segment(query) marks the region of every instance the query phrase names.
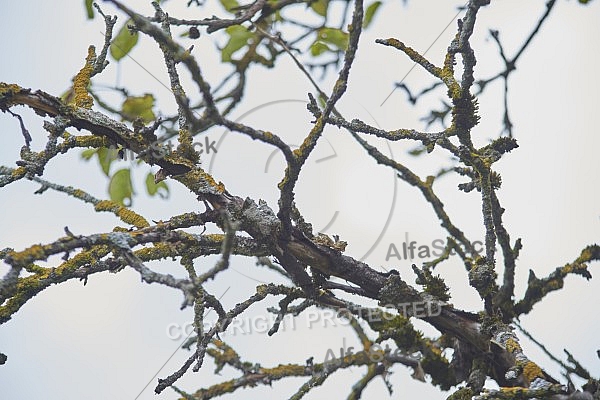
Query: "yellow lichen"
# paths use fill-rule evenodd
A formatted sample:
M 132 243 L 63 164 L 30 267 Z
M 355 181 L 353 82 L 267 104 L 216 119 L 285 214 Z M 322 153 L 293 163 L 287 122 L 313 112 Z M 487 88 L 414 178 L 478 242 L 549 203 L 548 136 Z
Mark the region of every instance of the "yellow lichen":
M 500 390 L 501 392 L 514 395 L 523 394 L 524 392 L 524 388 L 520 387 L 501 387 Z
M 594 257 L 593 256 L 592 246 L 588 246 L 590 247 L 587 247 L 582 251 L 579 259 L 582 260 L 590 260 Z
M 112 201 L 108 200 L 102 200 L 95 205 L 95 210 L 98 211 L 109 211 L 114 212 L 119 206 L 118 204 Z
M 212 398 L 222 394 L 233 392 L 236 388 L 236 380 L 234 379 L 214 385 L 207 389 L 201 389 L 195 393 L 198 398 Z
M 226 235 L 220 234 L 208 234 L 204 235 L 205 238 L 211 241 L 217 242 L 221 242 L 224 240 L 225 236 Z
M 0 95 L 4 95 L 7 93 L 11 94 L 15 94 L 19 92 L 22 88 L 19 85 L 15 84 L 9 84 L 4 82 L 0 82 Z
M 469 400 L 473 397 L 473 393 L 471 389 L 467 387 L 465 387 L 460 389 L 449 397 L 448 396 L 448 400 Z
M 157 260 L 176 256 L 178 255 L 174 246 L 168 244 L 162 243 L 155 243 L 153 247 L 149 247 L 140 249 L 135 251 L 135 255 L 143 261 Z
M 87 89 L 90 83 L 90 79 L 94 68 L 93 64 L 96 58 L 95 50 L 95 46 L 88 46 L 88 54 L 86 58 L 86 62 L 84 66 L 73 79 L 73 88 L 75 95 L 74 99 L 76 106 L 90 109 L 93 104 L 93 97 L 89 94 Z
M 23 177 L 26 173 L 27 171 L 25 167 L 21 166 L 19 166 L 13 170 L 11 174 L 13 178 L 19 179 Z
M 138 228 L 142 228 L 150 226 L 150 225 L 146 219 L 138 214 L 122 206 L 117 212 L 117 214 L 122 221 Z
M 82 190 L 78 189 L 75 189 L 72 193 L 73 197 L 80 199 L 85 199 L 88 195 L 87 193 Z
M 565 274 L 572 273 L 574 269 L 574 264 L 566 264 L 566 265 L 562 267 L 562 272 Z
M 206 192 L 206 186 L 214 188 L 217 193 L 221 193 L 225 192 L 225 186 L 222 182 L 217 183 L 212 176 L 200 168 L 196 168 L 183 175 L 176 178 L 193 191 L 196 192 Z
M 23 90 L 19 85 L 13 84 L 8 84 L 0 81 L 0 102 L 9 107 L 13 104 L 9 101 L 11 97 L 19 93 Z
M 133 211 L 114 202 L 109 200 L 102 200 L 95 205 L 95 211 L 104 211 L 111 212 L 118 216 L 122 221 L 126 223 L 134 226 L 138 228 L 142 228 L 150 226 L 150 225 L 146 219 Z
M 442 350 L 439 348 L 435 346 L 430 346 L 429 348 L 433 354 L 440 356 L 442 355 Z
M 17 284 L 17 291 L 24 293 L 35 291 L 43 285 L 40 280 L 48 277 L 48 273 L 43 274 L 38 274 L 22 278 L 20 278 Z
M 38 266 L 34 266 L 28 268 L 29 272 L 34 272 L 34 275 L 28 276 L 23 278 L 19 278 L 16 288 L 16 293 L 6 302 L 4 306 L 0 306 L 0 320 L 4 321 L 10 318 L 11 315 L 18 311 L 23 304 L 33 296 L 51 284 L 47 279 L 52 277 L 52 281 L 59 280 L 63 276 L 73 271 L 83 265 L 89 264 L 100 259 L 110 252 L 109 246 L 96 246 L 91 249 L 78 254 L 66 261 L 56 268 L 45 268 Z M 44 258 L 45 254 L 43 246 L 36 245 L 28 249 L 27 253 L 31 256 Z M 26 253 L 22 251 L 20 254 Z
M 216 187 L 218 186 L 216 182 L 211 175 L 201 170 L 200 169 L 199 176 L 204 180 L 211 186 Z
M 256 287 L 256 289 L 257 295 L 262 296 L 266 296 L 268 293 L 268 286 L 266 285 L 260 285 Z
M 506 342 L 505 348 L 506 346 L 507 351 L 513 354 L 516 352 L 520 352 L 522 351 L 520 346 L 518 342 L 511 338 L 509 338 Z
M 528 382 L 532 382 L 534 379 L 539 377 L 543 377 L 543 372 L 539 366 L 535 363 L 531 361 L 528 361 L 523 367 L 523 376 L 526 378 Z
M 199 162 L 200 158 L 198 152 L 195 150 L 192 138 L 189 131 L 185 129 L 180 129 L 178 138 L 179 144 L 177 148 L 177 152 L 179 155 L 195 164 Z
M 110 144 L 107 138 L 94 135 L 86 135 L 84 136 L 73 136 L 69 137 L 69 136 L 64 137 L 65 140 L 69 139 L 75 141 L 75 147 L 90 147 L 94 148 L 103 147 L 109 147 Z
M 440 71 L 440 78 L 444 83 L 448 89 L 448 94 L 452 99 L 456 100 L 460 99 L 461 95 L 460 85 L 459 85 L 454 76 L 452 70 L 445 68 Z
M 64 274 L 75 270 L 81 266 L 90 264 L 100 259 L 106 255 L 111 251 L 111 247 L 104 245 L 97 246 L 93 246 L 90 250 L 82 251 L 63 263 L 58 267 L 54 271 L 55 275 L 60 276 Z
M 305 366 L 301 365 L 293 364 L 287 364 L 283 365 L 281 364 L 276 367 L 272 368 L 261 368 L 259 373 L 263 373 L 267 375 L 273 379 L 273 380 L 277 380 L 289 376 L 303 376 L 305 372 Z
M 547 286 L 551 289 L 555 290 L 559 289 L 563 287 L 563 285 L 562 281 L 558 280 L 554 279 L 556 280 L 551 280 L 547 282 Z
M 12 251 L 8 255 L 14 262 L 15 264 L 20 265 L 28 264 L 35 260 L 42 260 L 46 258 L 44 247 L 41 245 L 34 245 L 20 252 L 16 252 Z
M 229 361 L 234 361 L 240 357 L 237 354 L 232 348 L 227 346 L 223 351 L 222 356 L 223 359 Z
M 278 183 L 278 188 L 281 190 L 286 186 L 289 180 L 287 173 L 282 180 Z

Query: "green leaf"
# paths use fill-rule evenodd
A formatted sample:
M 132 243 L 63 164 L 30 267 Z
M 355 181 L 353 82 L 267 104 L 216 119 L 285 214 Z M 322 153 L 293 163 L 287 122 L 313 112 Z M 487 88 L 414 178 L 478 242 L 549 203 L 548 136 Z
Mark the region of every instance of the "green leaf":
M 130 206 L 132 203 L 132 197 L 134 193 L 133 186 L 131 180 L 131 175 L 129 169 L 125 168 L 117 171 L 111 178 L 109 185 L 109 191 L 110 199 L 115 202 L 124 206 Z M 126 205 L 125 200 L 129 199 Z
M 237 7 L 239 7 L 239 2 L 238 4 L 237 0 L 220 0 L 220 2 L 225 9 L 227 11 L 231 12 L 231 10 Z
M 231 58 L 234 53 L 242 48 L 247 45 L 248 41 L 253 35 L 253 33 L 248 31 L 245 27 L 238 25 L 234 25 L 226 28 L 226 32 L 230 37 L 229 41 L 221 51 L 221 58 L 223 62 L 227 62 L 231 61 Z
M 157 194 L 164 199 L 168 198 L 169 194 L 169 189 L 166 183 L 162 181 L 157 184 L 155 181 L 154 174 L 148 173 L 146 177 L 146 187 L 147 191 L 150 196 L 154 196 Z
M 318 56 L 325 52 L 331 51 L 331 49 L 328 45 L 321 41 L 317 40 L 311 45 L 310 50 L 312 56 Z
M 123 25 L 112 42 L 110 48 L 110 53 L 113 58 L 118 61 L 127 55 L 131 50 L 138 42 L 138 33 L 131 34 L 126 25 L 131 24 L 134 22 L 130 19 Z
M 375 1 L 375 2 L 368 6 L 366 10 L 364 15 L 363 28 L 367 28 L 370 25 L 375 14 L 381 5 L 381 1 Z
M 115 147 L 107 148 L 98 148 L 97 153 L 98 161 L 101 168 L 105 175 L 109 176 L 110 169 L 111 163 L 118 158 L 118 151 Z
M 314 12 L 315 11 L 318 14 L 324 17 L 327 15 L 327 11 L 329 2 L 329 0 L 318 0 L 311 3 L 310 6 Z
M 88 19 L 93 19 L 94 17 L 93 0 L 86 0 L 84 1 Z
M 331 44 L 335 46 L 340 50 L 344 50 L 347 48 L 349 37 L 348 33 L 344 32 L 340 29 L 332 28 L 322 28 L 318 30 L 317 36 L 318 40 Z
M 139 117 L 143 120 L 144 123 L 148 123 L 156 119 L 155 115 L 152 110 L 155 100 L 152 94 L 145 94 L 142 96 L 130 96 L 125 99 L 122 105 L 121 110 L 122 115 L 125 120 L 132 121 Z
M 413 156 L 418 156 L 425 153 L 427 150 L 428 149 L 424 146 L 420 145 L 419 146 L 412 149 L 408 151 L 408 155 L 409 154 Z
M 70 104 L 74 102 L 75 95 L 72 85 L 70 88 L 66 90 L 63 94 L 60 95 L 60 99 L 66 104 Z
M 95 154 L 102 170 L 106 176 L 109 176 L 110 167 L 111 163 L 117 159 L 118 155 L 118 150 L 113 147 L 111 148 L 106 148 L 88 149 L 84 150 L 81 154 L 82 159 L 89 161 Z
M 322 109 L 324 109 L 326 106 L 326 101 L 327 101 L 325 97 L 321 94 L 319 94 L 318 99 L 317 97 L 318 102 Z
M 83 151 L 82 150 L 81 156 L 84 160 L 88 161 L 97 153 L 97 149 L 87 149 Z

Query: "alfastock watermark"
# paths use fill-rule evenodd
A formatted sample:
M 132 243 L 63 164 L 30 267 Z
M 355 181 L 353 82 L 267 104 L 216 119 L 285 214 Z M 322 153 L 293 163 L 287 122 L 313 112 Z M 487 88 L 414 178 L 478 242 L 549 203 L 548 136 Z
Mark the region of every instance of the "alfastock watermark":
M 162 159 L 173 153 L 175 147 L 170 139 L 165 142 L 159 141 L 158 140 L 151 143 L 140 155 L 148 155 L 153 159 Z M 133 161 L 138 159 L 139 155 L 132 150 L 123 148 L 119 148 L 114 145 L 109 145 L 107 153 L 102 156 L 106 158 L 102 161 L 108 162 L 118 160 L 128 161 L 129 160 Z M 204 154 L 218 153 L 217 142 L 206 135 L 203 141 L 197 141 L 192 143 L 192 148 L 201 155 Z
M 342 337 L 342 346 L 339 350 L 339 356 L 338 358 L 332 348 L 327 349 L 323 361 L 323 367 L 326 368 L 337 367 L 341 366 L 354 356 L 366 356 L 371 362 L 375 363 L 382 362 L 387 356 L 396 357 L 406 356 L 405 354 L 400 348 L 396 348 L 393 352 L 387 343 L 384 347 L 377 343 L 372 344 L 368 349 L 362 350 L 355 352 L 353 346 L 348 347 L 346 344 L 346 339 Z
M 429 259 L 435 257 L 441 257 L 446 249 L 446 240 L 439 239 L 435 239 L 428 243 L 420 243 L 414 240 L 409 240 L 409 233 L 405 231 L 405 240 L 400 245 L 393 242 L 389 243 L 385 258 L 386 261 L 395 258 L 399 260 Z M 477 240 L 472 242 L 472 245 L 475 252 L 480 255 L 486 250 L 482 241 Z M 464 253 L 468 253 L 462 244 L 458 244 Z M 453 256 L 456 255 L 456 251 L 452 248 L 449 255 Z

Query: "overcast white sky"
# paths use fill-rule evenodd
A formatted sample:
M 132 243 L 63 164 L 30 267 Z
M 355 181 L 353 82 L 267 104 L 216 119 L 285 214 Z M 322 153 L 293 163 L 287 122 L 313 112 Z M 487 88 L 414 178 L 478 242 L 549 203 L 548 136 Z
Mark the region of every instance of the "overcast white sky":
M 504 178 L 499 197 L 506 210 L 504 217 L 512 239 L 522 237 L 524 247 L 518 262 L 516 297 L 524 294 L 529 268 L 540 278 L 577 257 L 581 249 L 600 238 L 598 99 L 599 91 L 600 3 L 582 7 L 575 1 L 559 0 L 552 14 L 510 78 L 510 111 L 519 147 L 495 166 Z M 86 286 L 74 281 L 50 288 L 26 304 L 12 320 L 0 327 L 0 351 L 8 355 L 8 363 L 0 368 L 1 398 L 90 399 L 177 399 L 173 390 L 154 396 L 155 379 L 174 372 L 188 356 L 166 333 L 170 324 L 184 325 L 192 320 L 192 310 L 180 311 L 181 295 L 169 289 L 141 283 L 138 275 L 129 269 L 117 274 L 93 275 Z M 392 172 L 374 164 L 345 132 L 329 128 L 302 175 L 297 194 L 299 208 L 316 229 L 339 235 L 349 243 L 346 253 L 379 268 L 396 268 L 411 283 L 410 260 L 386 259 L 391 243 L 400 248 L 407 239 L 424 246 L 446 236 L 417 191 L 396 180 Z M 429 106 L 439 106 L 442 93 L 434 94 L 416 109 L 408 104 L 405 95 L 398 89 L 382 107 L 381 103 L 413 64 L 402 53 L 373 43 L 376 38 L 396 37 L 421 52 L 426 49 L 453 18 L 462 2 L 428 1 L 384 4 L 372 28 L 364 33 L 350 78 L 350 88 L 338 108 L 347 119 L 358 118 L 386 129 L 424 128 L 420 120 Z M 83 64 L 88 45 L 102 46 L 102 20 L 86 21 L 82 1 L 25 2 L 2 2 L 0 80 L 60 95 Z M 113 216 L 95 214 L 92 208 L 60 193 L 33 194 L 39 185 L 22 180 L 0 190 L 0 248 L 22 249 L 34 243 L 48 243 L 64 235 L 64 225 L 77 235 L 109 231 L 119 222 Z M 579 277 L 568 277 L 563 291 L 551 295 L 520 322 L 560 358 L 566 347 L 597 377 L 600 373 L 597 307 L 600 285 L 597 275 L 589 283 Z M 277 133 L 293 146 L 299 144 L 311 121 L 302 102 L 312 87 L 290 61 L 284 58 L 276 70 L 257 68 L 249 74 L 246 97 L 234 116 L 251 125 Z M 283 162 L 272 150 L 248 139 L 216 130 L 209 132 L 210 140 L 221 140 L 216 158 L 203 158 L 203 165 L 235 195 L 266 199 L 274 207 L 277 198 L 276 183 L 281 179 Z M 340 326 L 326 328 L 301 317 L 293 327 L 268 339 L 261 325 L 243 325 L 253 333 L 224 336 L 246 359 L 268 366 L 283 362 L 303 363 L 311 354 L 320 363 L 328 350 L 358 344 L 353 332 Z M 502 64 L 487 29 L 499 29 L 508 56 L 513 55 L 545 9 L 545 1 L 504 0 L 482 9 L 472 43 L 477 55 L 477 80 L 497 73 Z M 54 182 L 79 187 L 100 198 L 106 198 L 107 183 L 96 163 L 83 163 L 77 151 L 49 163 L 43 177 Z M 207 287 L 229 308 L 252 293 L 257 283 L 277 280 L 275 275 L 253 267 L 254 261 L 235 258 L 229 271 Z M 163 113 L 176 110 L 170 92 L 128 58 L 113 64 L 94 82 L 126 85 L 134 95 L 153 92 Z M 474 240 L 483 238 L 478 194 L 457 192 L 458 178 L 448 177 L 435 184 L 452 218 Z M 203 208 L 188 191 L 170 181 L 171 197 L 168 201 L 145 197 L 142 179 L 148 168 L 136 169 L 134 209 L 153 220 Z M 475 142 L 482 146 L 501 131 L 502 87 L 498 81 L 480 99 L 481 123 L 474 131 Z M 469 310 L 481 309 L 477 294 L 467 285 L 463 264 L 454 259 L 437 270 L 453 288 L 453 305 Z M 426 158 L 413 159 L 405 153 L 414 145 L 373 143 L 425 176 L 448 164 L 447 154 L 437 150 Z M 0 165 L 13 166 L 23 142 L 17 120 L 4 113 L 0 117 Z M 394 397 L 403 394 L 435 399 L 447 397 L 432 386 L 411 380 L 408 368 L 393 367 Z M 306 398 L 343 398 L 365 370 L 354 368 L 338 374 Z M 209 35 L 194 42 L 205 75 L 214 84 L 226 73 Z M 165 84 L 168 80 L 156 45 L 143 37 L 131 56 Z M 288 398 L 305 380 L 290 379 L 227 397 L 234 399 L 253 397 Z M 189 392 L 236 375 L 227 370 L 215 377 L 209 361 L 198 374 L 189 372 L 177 385 Z M 172 16 L 191 18 L 223 14 L 218 6 L 203 14 L 185 8 L 186 0 L 171 0 L 165 5 Z M 19 108 L 34 139 L 32 145 L 37 151 L 45 144 L 41 118 Z M 439 66 L 456 28 L 453 22 L 426 55 Z M 523 341 L 527 353 L 558 377 L 560 371 L 528 340 Z M 418 90 L 433 82 L 418 66 L 404 82 Z M 386 387 L 379 378 L 364 392 L 364 399 L 386 398 Z M 149 264 L 160 271 L 184 276 L 178 264 L 168 262 Z M 126 2 L 134 8 L 151 14 L 150 2 Z M 265 304 L 252 307 L 251 316 L 265 316 Z M 212 259 L 197 261 L 198 270 L 212 266 Z M 193 86 L 187 85 L 189 97 L 199 98 Z M 331 78 L 321 82 L 326 91 L 331 88 Z M 280 104 L 251 110 L 278 99 Z M 102 4 L 106 13 L 116 12 L 108 4 Z M 590 269 L 594 276 L 599 265 L 593 264 Z

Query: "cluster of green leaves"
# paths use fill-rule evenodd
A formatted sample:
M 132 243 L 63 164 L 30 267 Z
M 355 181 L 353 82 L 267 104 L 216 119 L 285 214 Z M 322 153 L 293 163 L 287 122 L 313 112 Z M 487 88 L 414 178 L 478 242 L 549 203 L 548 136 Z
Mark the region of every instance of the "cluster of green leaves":
M 230 36 L 225 46 L 221 50 L 221 58 L 222 62 L 231 62 L 233 54 L 245 47 L 249 43 L 250 39 L 254 36 L 254 33 L 250 31 L 242 25 L 234 25 L 229 27 L 225 29 L 226 34 Z
M 318 28 L 313 42 L 310 47 L 310 52 L 312 56 L 316 57 L 325 53 L 342 52 L 347 48 L 349 34 L 342 29 L 329 27 L 325 27 Z M 365 11 L 363 23 L 363 27 L 366 28 L 370 25 L 377 11 L 381 7 L 382 1 L 376 1 L 369 5 Z M 310 3 L 310 8 L 317 14 L 326 19 L 329 9 L 330 0 L 318 0 Z
M 121 168 L 111 174 L 111 167 L 116 160 L 127 158 L 126 149 L 112 148 L 86 149 L 81 155 L 84 160 L 90 160 L 95 156 L 103 173 L 109 178 L 108 191 L 110 199 L 123 205 L 131 205 L 135 192 L 132 180 L 131 168 Z M 331 0 L 316 0 L 306 6 L 323 20 L 309 36 L 309 47 L 311 56 L 316 57 L 329 53 L 339 55 L 348 47 L 349 33 L 343 29 L 329 26 L 328 17 Z M 233 25 L 226 28 L 224 32 L 227 37 L 225 44 L 220 50 L 222 63 L 235 64 L 234 54 L 241 53 L 250 45 L 259 32 L 241 25 Z M 117 111 L 120 115 L 123 121 L 132 122 L 138 118 L 145 124 L 150 124 L 156 117 L 153 109 L 155 98 L 150 94 L 145 94 L 141 96 L 127 96 Z M 120 27 L 113 39 L 110 46 L 110 56 L 114 61 L 119 62 L 132 52 L 139 40 L 139 34 L 128 27 L 133 24 L 131 20 L 127 20 Z M 157 195 L 167 198 L 168 194 L 168 186 L 163 182 L 155 184 L 151 173 L 147 173 L 145 184 L 147 193 L 152 196 Z M 382 4 L 382 1 L 375 1 L 366 8 L 363 23 L 363 27 L 368 27 Z M 220 0 L 220 4 L 226 12 L 233 14 L 240 12 L 243 8 L 237 0 Z M 88 19 L 92 19 L 96 16 L 92 0 L 84 0 L 84 5 Z M 279 23 L 285 23 L 285 19 L 277 12 L 270 17 L 272 22 Z M 62 99 L 68 102 L 72 95 L 72 90 L 66 92 Z M 182 36 L 188 36 L 186 31 Z
M 81 155 L 84 160 L 89 160 L 93 157 L 96 156 L 101 169 L 109 179 L 108 192 L 111 200 L 125 206 L 131 205 L 133 197 L 135 193 L 131 176 L 131 168 L 122 168 L 110 175 L 111 166 L 114 161 L 128 157 L 125 149 L 113 147 L 107 148 L 90 149 L 83 151 Z M 150 94 L 146 94 L 142 96 L 129 96 L 123 102 L 121 108 L 121 115 L 123 120 L 131 122 L 139 118 L 146 124 L 155 120 L 155 115 L 152 109 L 154 105 L 154 96 Z M 149 171 L 146 176 L 145 183 L 147 193 L 151 196 L 159 195 L 162 198 L 167 198 L 169 190 L 165 182 L 155 183 L 153 174 Z
M 349 33 L 340 28 L 336 28 L 328 26 L 322 26 L 315 30 L 310 48 L 310 54 L 314 57 L 327 53 L 337 53 L 345 51 L 348 44 Z M 231 62 L 233 54 L 248 45 L 255 33 L 240 25 L 227 27 L 226 33 L 229 37 L 227 43 L 221 50 L 221 58 L 223 62 Z M 310 3 L 308 7 L 319 16 L 323 18 L 323 23 L 327 22 L 330 0 L 317 0 Z M 382 3 L 381 1 L 375 1 L 366 8 L 363 24 L 364 29 L 369 26 Z M 239 8 L 239 3 L 235 0 L 220 0 L 221 3 L 225 10 L 231 13 L 235 13 Z M 277 13 L 274 18 L 275 21 L 284 22 L 283 18 Z
M 111 174 L 110 172 L 113 162 L 120 159 L 125 150 L 112 147 L 114 148 L 106 148 L 88 149 L 82 152 L 81 156 L 84 160 L 88 161 L 95 157 L 102 171 L 109 179 L 108 192 L 111 200 L 124 206 L 131 206 L 135 192 L 131 174 L 131 168 L 121 168 Z M 151 196 L 158 196 L 162 198 L 168 199 L 169 189 L 164 181 L 155 184 L 154 176 L 151 172 L 147 172 L 145 180 L 145 186 L 147 194 Z
M 111 174 L 111 167 L 116 160 L 127 159 L 126 149 L 116 147 L 91 149 L 83 151 L 81 155 L 82 159 L 88 161 L 95 157 L 103 173 L 109 178 L 108 191 L 111 200 L 125 206 L 131 206 L 135 192 L 132 178 L 131 167 L 121 168 Z M 153 110 L 155 100 L 153 95 L 147 93 L 141 96 L 127 96 L 121 106 L 119 113 L 124 121 L 132 122 L 139 118 L 145 125 L 155 121 L 156 116 Z M 111 43 L 109 51 L 110 55 L 114 61 L 118 62 L 130 53 L 138 42 L 139 34 L 130 30 L 128 26 L 132 24 L 132 20 L 127 20 L 120 28 Z M 147 172 L 145 182 L 146 192 L 151 196 L 157 196 L 168 199 L 169 189 L 165 182 L 155 183 L 153 173 Z M 84 4 L 88 19 L 93 19 L 95 15 L 93 4 L 93 0 L 85 0 Z M 71 89 L 62 96 L 63 100 L 68 102 L 72 96 Z
M 316 39 L 311 46 L 310 50 L 312 56 L 318 56 L 326 52 L 343 51 L 347 48 L 349 34 L 340 29 L 334 28 L 324 27 L 317 30 L 316 35 Z M 331 47 L 332 44 L 334 48 Z

